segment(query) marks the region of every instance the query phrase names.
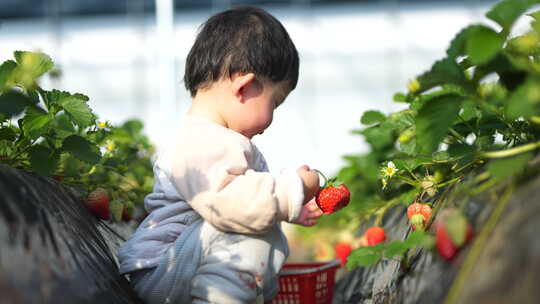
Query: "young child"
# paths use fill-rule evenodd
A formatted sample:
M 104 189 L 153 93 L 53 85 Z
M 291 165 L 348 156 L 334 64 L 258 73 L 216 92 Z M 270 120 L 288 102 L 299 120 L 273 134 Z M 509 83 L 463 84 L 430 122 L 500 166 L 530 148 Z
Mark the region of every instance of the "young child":
M 135 290 L 146 303 L 260 303 L 272 299 L 278 291 L 278 274 L 288 254 L 287 241 L 280 228 L 281 220 L 311 227 L 322 214 L 312 199 L 319 189 L 319 175 L 307 166 L 296 169 L 287 169 L 277 175 L 270 174 L 263 156 L 251 141 L 252 137 L 263 132 L 272 122 L 273 112 L 296 86 L 298 78 L 299 60 L 297 51 L 287 32 L 280 22 L 262 9 L 251 7 L 239 7 L 216 14 L 204 23 L 187 58 L 184 81 L 194 100 L 188 112 L 182 119 L 179 130 L 175 134 L 170 147 L 160 154 L 154 166 L 155 182 L 153 192 L 145 198 L 145 207 L 149 214 L 131 237 L 119 250 L 120 272 L 129 275 Z

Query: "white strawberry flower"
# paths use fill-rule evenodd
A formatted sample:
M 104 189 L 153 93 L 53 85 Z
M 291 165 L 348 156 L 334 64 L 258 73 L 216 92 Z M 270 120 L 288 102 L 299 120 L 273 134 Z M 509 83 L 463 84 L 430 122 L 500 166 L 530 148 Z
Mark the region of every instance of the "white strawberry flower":
M 386 177 L 390 178 L 394 175 L 400 170 L 396 168 L 395 164 L 391 161 L 390 160 L 387 164 L 387 166 L 382 168 L 382 173 L 384 177 Z

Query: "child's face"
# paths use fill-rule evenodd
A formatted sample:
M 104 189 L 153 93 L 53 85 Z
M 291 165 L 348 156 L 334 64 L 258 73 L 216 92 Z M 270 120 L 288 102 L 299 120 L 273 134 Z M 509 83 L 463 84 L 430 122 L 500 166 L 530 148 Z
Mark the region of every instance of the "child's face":
M 234 122 L 231 128 L 249 138 L 262 133 L 271 125 L 274 110 L 283 102 L 290 92 L 289 85 L 285 82 L 276 83 L 270 82 L 264 82 L 254 81 L 243 90 L 244 101 L 238 110 L 232 113 Z

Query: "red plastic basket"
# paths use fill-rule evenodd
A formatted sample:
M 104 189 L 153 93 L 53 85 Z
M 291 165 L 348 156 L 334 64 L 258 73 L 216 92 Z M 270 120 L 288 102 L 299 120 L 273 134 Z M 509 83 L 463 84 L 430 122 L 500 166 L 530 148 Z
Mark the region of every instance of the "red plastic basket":
M 340 260 L 334 260 L 327 262 L 316 262 L 292 264 L 285 264 L 280 273 L 279 282 L 280 291 L 276 297 L 269 303 L 276 304 L 325 304 L 332 303 L 335 279 L 335 272 L 340 266 Z

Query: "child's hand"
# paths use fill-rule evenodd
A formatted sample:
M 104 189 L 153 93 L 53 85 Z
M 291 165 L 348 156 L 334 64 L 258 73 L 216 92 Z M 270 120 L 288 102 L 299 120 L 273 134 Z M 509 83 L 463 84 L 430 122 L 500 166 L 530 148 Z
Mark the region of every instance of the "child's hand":
M 315 225 L 317 223 L 317 219 L 321 217 L 323 213 L 318 207 L 315 201 L 315 199 L 313 199 L 304 205 L 300 213 L 300 214 L 299 218 L 295 221 L 293 223 L 305 226 L 307 227 Z
M 304 203 L 310 202 L 318 192 L 320 188 L 319 176 L 317 172 L 311 169 L 306 165 L 300 167 L 297 171 L 298 175 L 299 175 L 303 182 L 304 190 Z

